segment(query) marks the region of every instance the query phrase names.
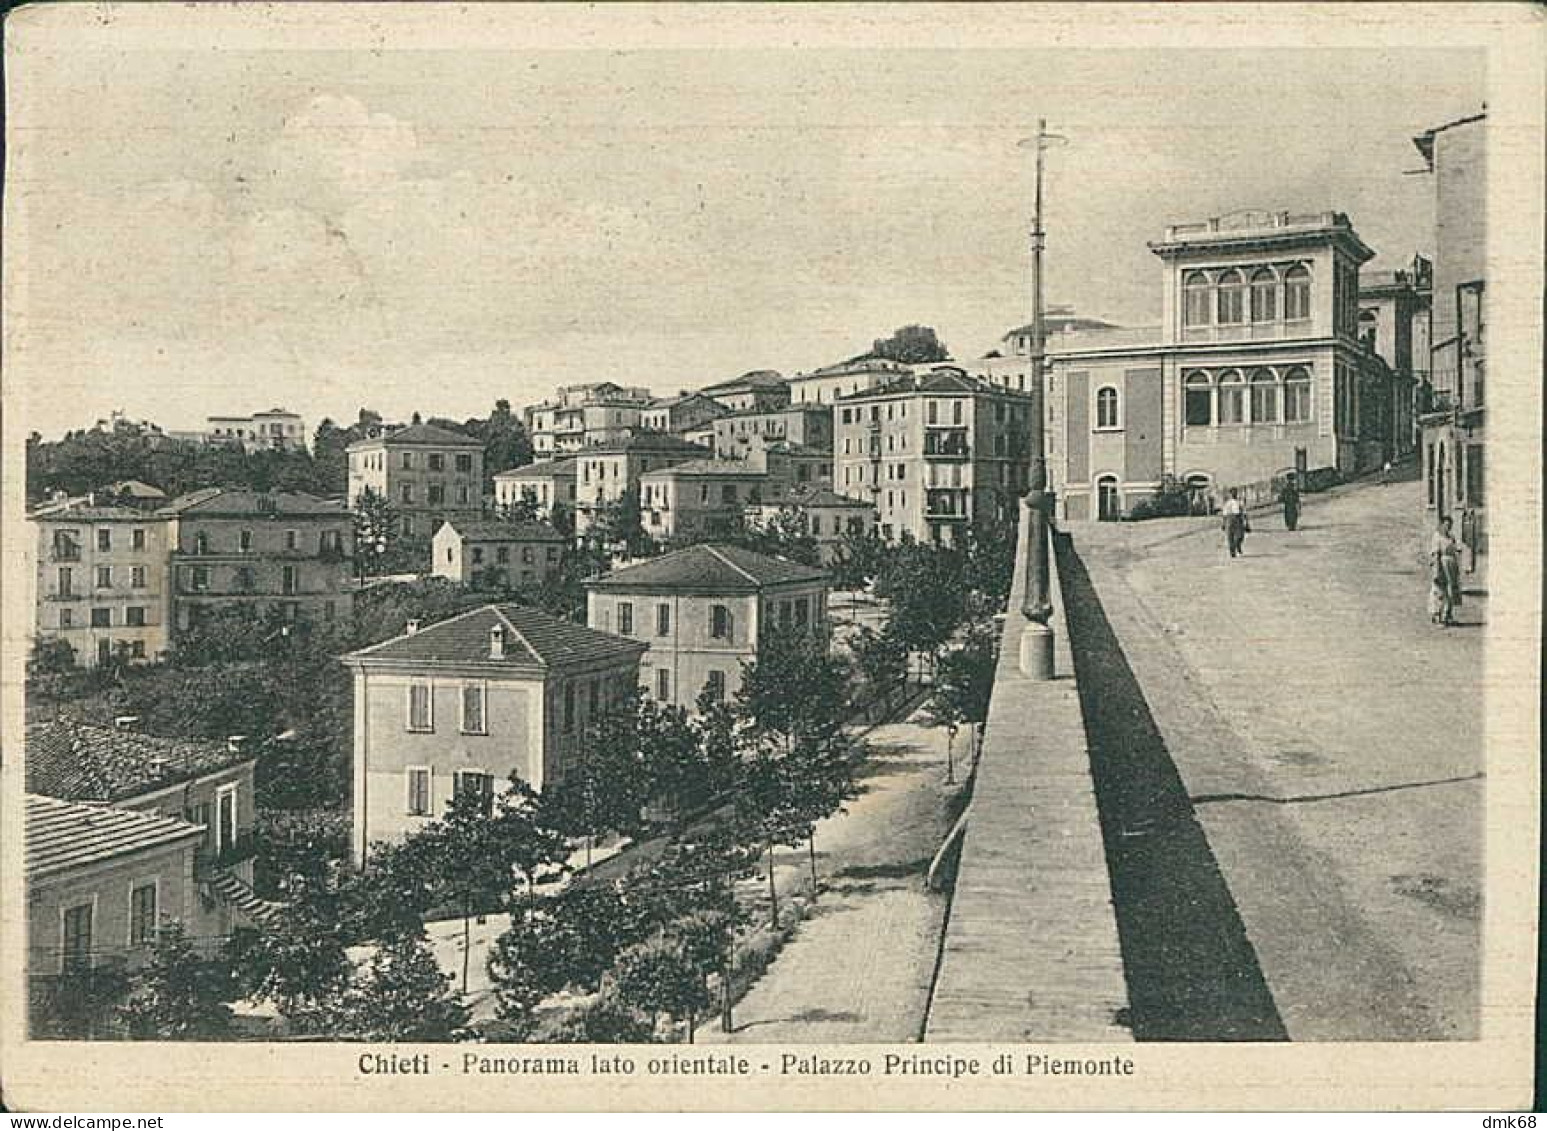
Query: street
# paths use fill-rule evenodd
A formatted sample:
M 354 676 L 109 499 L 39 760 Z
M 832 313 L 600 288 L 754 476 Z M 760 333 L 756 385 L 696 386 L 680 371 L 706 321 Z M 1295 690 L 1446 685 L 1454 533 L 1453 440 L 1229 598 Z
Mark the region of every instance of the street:
M 946 785 L 946 736 L 943 729 L 923 726 L 917 711 L 905 721 L 876 727 L 866 738 L 867 755 L 858 773 L 862 793 L 848 804 L 846 812 L 822 822 L 817 829 L 818 867 L 825 890 L 769 968 L 734 1009 L 734 1032 L 721 1032 L 717 1018 L 699 1030 L 698 1042 L 796 1043 L 909 1042 L 917 1040 L 925 1013 L 947 896 L 926 890 L 924 875 L 954 816 L 947 800 L 961 787 Z M 780 886 L 798 890 L 808 885 L 805 846 L 780 854 Z M 964 781 L 968 740 L 965 729 L 956 739 L 957 782 Z
M 1266 1013 L 1237 993 L 1242 1036 L 1266 1039 L 1280 1019 L 1289 1039 L 1464 1039 L 1477 1036 L 1483 879 L 1483 628 L 1487 602 L 1483 575 L 1468 575 L 1460 628 L 1431 626 L 1425 609 L 1427 526 L 1417 481 L 1347 487 L 1331 496 L 1309 496 L 1299 531 L 1287 532 L 1276 513 L 1254 515 L 1243 558 L 1229 560 L 1217 524 L 1206 520 L 1169 520 L 1140 524 L 1081 524 L 1073 543 L 1138 686 L 1169 756 L 1251 945 L 1234 951 L 1244 986 L 1260 975 L 1272 997 Z

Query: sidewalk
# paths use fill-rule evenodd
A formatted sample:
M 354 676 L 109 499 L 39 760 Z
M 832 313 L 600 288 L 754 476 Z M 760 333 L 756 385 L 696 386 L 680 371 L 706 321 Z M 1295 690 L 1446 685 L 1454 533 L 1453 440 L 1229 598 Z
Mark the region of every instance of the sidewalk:
M 1271 511 L 1257 519 L 1241 559 L 1229 560 L 1216 527 L 1138 534 L 1087 525 L 1074 540 L 1218 863 L 1291 1039 L 1463 1039 L 1476 1034 L 1479 985 L 1483 831 L 1482 664 L 1486 582 L 1468 577 L 1462 628 L 1430 626 L 1425 609 L 1427 527 L 1416 482 L 1354 486 L 1307 499 L 1300 530 L 1288 533 Z

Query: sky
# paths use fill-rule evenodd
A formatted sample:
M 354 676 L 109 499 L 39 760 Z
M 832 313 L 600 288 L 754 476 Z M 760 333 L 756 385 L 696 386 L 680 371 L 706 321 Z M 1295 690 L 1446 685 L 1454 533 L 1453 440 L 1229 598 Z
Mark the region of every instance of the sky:
M 932 324 L 958 357 L 979 357 L 1028 316 L 1026 235 L 1031 196 L 1031 154 L 1017 145 L 1042 117 L 1069 142 L 1048 154 L 1046 300 L 1127 325 L 1158 319 L 1161 265 L 1145 248 L 1168 224 L 1245 208 L 1344 211 L 1387 269 L 1432 246 L 1432 188 L 1410 138 L 1483 104 L 1483 55 L 1461 50 L 887 50 L 503 51 L 174 49 L 151 50 L 40 50 L 12 73 L 7 217 L 26 254 L 10 293 L 7 351 L 27 382 L 13 403 L 45 437 L 87 425 L 116 408 L 174 429 L 273 406 L 349 421 L 366 405 L 389 417 L 484 415 L 497 397 L 521 407 L 565 383 L 608 379 L 671 393 L 763 367 L 790 373 L 850 357 L 904 323 Z

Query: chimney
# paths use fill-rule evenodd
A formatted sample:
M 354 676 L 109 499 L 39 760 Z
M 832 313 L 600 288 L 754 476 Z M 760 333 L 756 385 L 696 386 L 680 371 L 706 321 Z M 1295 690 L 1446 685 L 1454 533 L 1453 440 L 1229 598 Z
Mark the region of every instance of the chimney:
M 411 635 L 418 632 L 420 625 L 420 621 L 416 618 L 411 618 L 406 621 L 405 630 L 406 634 Z
M 140 721 L 139 716 L 133 715 L 119 715 L 113 719 L 115 728 L 122 730 L 132 730 L 136 729 Z
M 233 753 L 238 753 L 243 750 L 247 741 L 247 735 L 230 735 L 227 739 L 227 750 Z
M 497 624 L 490 629 L 489 636 L 489 659 L 503 659 L 505 654 L 505 631 L 503 626 Z

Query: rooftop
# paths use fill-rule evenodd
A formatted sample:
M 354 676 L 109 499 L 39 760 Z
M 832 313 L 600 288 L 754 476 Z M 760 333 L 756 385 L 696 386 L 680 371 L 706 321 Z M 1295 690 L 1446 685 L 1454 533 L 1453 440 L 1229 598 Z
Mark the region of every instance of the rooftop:
M 169 845 L 202 837 L 202 827 L 182 820 L 99 805 L 84 804 L 28 794 L 25 799 L 25 871 L 29 880 L 92 864 L 130 853 Z
M 568 668 L 599 659 L 637 655 L 648 648 L 643 643 L 568 622 L 531 607 L 510 603 L 487 605 L 343 656 L 345 662 L 402 661 L 424 664 L 475 664 L 519 668 Z M 504 628 L 504 656 L 498 659 L 490 658 L 491 629 Z
M 765 500 L 763 506 L 777 507 L 786 506 L 810 508 L 867 508 L 874 509 L 874 504 L 868 501 L 845 496 L 825 487 L 793 489 L 778 496 Z
M 684 476 L 689 477 L 763 477 L 766 473 L 751 466 L 744 460 L 706 458 L 690 460 L 684 463 L 644 473 L 644 477 Z
M 588 587 L 603 589 L 618 587 L 715 592 L 754 592 L 766 586 L 795 582 L 820 582 L 826 580 L 826 574 L 803 564 L 754 552 L 737 546 L 699 543 L 612 572 L 587 583 Z
M 445 526 L 466 539 L 480 541 L 547 541 L 566 542 L 566 537 L 550 524 L 536 521 L 520 522 L 491 520 L 463 521 L 453 519 L 446 521 Z
M 434 424 L 418 423 L 373 437 L 357 441 L 349 445 L 347 451 L 378 444 L 395 445 L 419 445 L 447 447 L 483 448 L 482 442 L 461 432 L 455 432 Z
M 325 500 L 305 493 L 276 491 L 266 492 L 215 487 L 206 488 L 183 495 L 154 512 L 163 515 L 181 515 L 195 512 L 202 516 L 278 515 L 291 517 L 305 515 L 347 517 L 348 511 L 341 502 Z
M 645 431 L 617 440 L 589 446 L 577 453 L 577 458 L 595 455 L 620 454 L 637 451 L 644 452 L 679 454 L 687 456 L 710 456 L 709 451 L 701 446 L 689 442 L 669 433 Z
M 93 505 L 88 502 L 82 501 L 63 504 L 44 504 L 29 514 L 29 518 L 35 521 L 71 523 L 106 522 L 134 522 L 142 525 L 157 521 L 153 514 L 127 507 L 110 505 Z
M 1167 227 L 1163 239 L 1149 244 L 1150 250 L 1161 257 L 1179 255 L 1195 248 L 1215 251 L 1235 245 L 1252 246 L 1302 243 L 1313 236 L 1343 241 L 1363 263 L 1375 255 L 1359 238 L 1346 214 L 1334 211 L 1299 213 L 1245 209 L 1197 222 L 1172 224 Z
M 577 473 L 576 457 L 568 456 L 536 462 L 497 473 L 492 478 L 496 480 L 507 480 L 527 478 L 540 478 L 548 476 L 575 477 Z
M 840 401 L 860 400 L 891 395 L 926 393 L 946 395 L 983 395 L 1023 397 L 1027 394 L 1014 392 L 972 376 L 952 365 L 921 374 L 903 373 L 882 385 L 839 396 Z
M 29 725 L 25 732 L 25 785 L 28 792 L 71 801 L 113 802 L 138 797 L 154 790 L 196 779 L 254 759 L 251 753 L 231 750 L 225 742 L 169 739 L 128 730 L 97 726 L 60 719 Z
M 700 392 L 706 394 L 729 392 L 744 388 L 748 389 L 771 388 L 786 384 L 786 379 L 776 370 L 753 370 L 736 377 L 725 380 L 704 387 Z

